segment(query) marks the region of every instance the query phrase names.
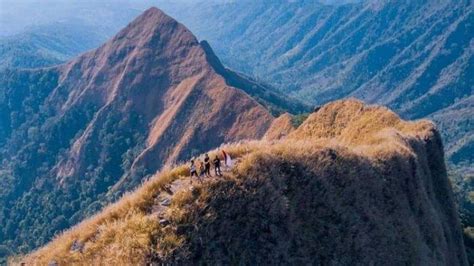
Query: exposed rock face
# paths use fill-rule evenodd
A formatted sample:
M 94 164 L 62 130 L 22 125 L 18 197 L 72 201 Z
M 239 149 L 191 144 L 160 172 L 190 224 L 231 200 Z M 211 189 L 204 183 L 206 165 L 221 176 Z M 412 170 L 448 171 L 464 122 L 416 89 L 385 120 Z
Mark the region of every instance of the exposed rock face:
M 226 172 L 223 178 L 209 179 L 205 182 L 176 191 L 164 213 L 165 226 L 156 228 L 151 225 L 159 222 L 150 211 L 153 201 L 166 192 L 161 188 L 165 182 L 185 184 L 188 177 L 182 177 L 183 167 L 160 173 L 137 191 L 100 214 L 61 236 L 43 248 L 27 257 L 26 261 L 32 263 L 55 259 L 64 263 L 88 263 L 106 261 L 120 264 L 122 259 L 132 259 L 138 263 L 191 264 L 222 264 L 377 265 L 467 265 L 460 225 L 454 204 L 452 192 L 446 173 L 440 136 L 430 121 L 407 122 L 402 120 L 394 113 L 385 108 L 365 105 L 355 99 L 330 103 L 311 115 L 300 127 L 279 141 L 257 141 L 224 147 L 239 162 L 232 171 Z M 83 257 L 72 257 L 62 247 L 71 245 L 76 238 L 86 242 Z M 115 255 L 130 250 L 127 243 L 145 243 L 135 250 L 136 256 L 119 258 Z M 110 232 L 119 231 L 120 237 L 110 239 Z M 147 226 L 136 227 L 137 220 Z
M 156 8 L 150 8 L 109 41 L 97 49 L 86 53 L 63 65 L 46 69 L 22 71 L 8 71 L 0 74 L 0 142 L 1 158 L 5 159 L 0 169 L 0 174 L 7 176 L 0 200 L 2 224 L 8 224 L 0 238 L 6 240 L 15 238 L 18 243 L 35 238 L 45 241 L 56 231 L 75 223 L 85 213 L 92 213 L 101 207 L 96 201 L 107 197 L 112 198 L 140 183 L 147 174 L 153 173 L 166 164 L 186 160 L 196 154 L 214 148 L 222 143 L 248 139 L 260 139 L 265 133 L 273 119 L 268 110 L 240 89 L 227 85 L 226 80 L 218 74 L 208 60 L 208 54 L 189 30 Z M 48 224 L 46 212 L 62 218 L 47 232 L 38 232 L 41 236 L 19 236 L 15 234 L 16 226 L 24 219 L 28 220 L 19 230 L 27 232 L 26 224 Z M 33 197 L 26 197 L 29 191 Z

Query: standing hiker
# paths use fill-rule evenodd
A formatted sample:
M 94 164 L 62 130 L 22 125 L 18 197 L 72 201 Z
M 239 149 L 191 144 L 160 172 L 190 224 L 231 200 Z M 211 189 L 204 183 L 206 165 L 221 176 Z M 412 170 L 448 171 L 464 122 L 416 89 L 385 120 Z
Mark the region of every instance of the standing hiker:
M 216 155 L 214 160 L 213 161 L 215 171 L 215 175 L 218 176 L 222 176 L 222 173 L 220 168 L 221 162 L 217 155 Z
M 198 177 L 198 176 L 194 160 L 191 160 L 190 163 L 191 163 L 190 168 L 191 184 L 192 182 L 192 180 L 194 176 Z
M 199 174 L 199 178 L 201 182 L 202 180 L 202 178 L 205 174 L 205 167 L 203 162 L 201 161 L 199 161 L 200 170 Z
M 227 170 L 231 169 L 233 166 L 233 161 L 228 153 L 226 153 L 223 149 L 222 152 L 224 159 L 224 163 L 225 165 Z
M 205 169 L 205 173 L 207 177 L 211 177 L 210 169 L 211 167 L 210 159 L 207 153 L 205 154 L 204 163 Z

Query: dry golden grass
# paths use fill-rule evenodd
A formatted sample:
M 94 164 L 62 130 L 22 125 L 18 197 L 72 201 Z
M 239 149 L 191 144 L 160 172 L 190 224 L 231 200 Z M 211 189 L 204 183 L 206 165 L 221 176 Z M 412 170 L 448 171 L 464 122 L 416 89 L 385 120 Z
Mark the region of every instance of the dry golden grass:
M 413 140 L 421 140 L 433 134 L 433 124 L 424 120 L 416 123 L 403 121 L 395 114 L 385 108 L 373 106 L 366 106 L 355 100 L 333 102 L 325 106 L 316 113 L 312 114 L 298 129 L 290 134 L 287 139 L 276 141 L 252 141 L 229 144 L 209 152 L 209 157 L 214 158 L 222 148 L 239 162 L 232 172 L 227 174 L 225 178 L 234 179 L 251 175 L 252 168 L 266 157 L 279 158 L 283 161 L 296 161 L 300 158 L 320 158 L 316 167 L 324 167 L 329 164 L 338 165 L 338 159 L 334 160 L 327 156 L 318 156 L 334 151 L 344 158 L 354 156 L 363 157 L 369 160 L 382 160 L 395 154 L 413 154 L 414 152 L 407 143 Z M 186 241 L 168 228 L 162 228 L 155 217 L 150 214 L 154 199 L 169 184 L 175 180 L 189 176 L 187 164 L 183 164 L 165 169 L 155 175 L 134 192 L 125 195 L 117 202 L 96 215 L 58 236 L 46 246 L 25 257 L 22 261 L 29 265 L 46 265 L 53 260 L 62 265 L 70 264 L 85 265 L 132 265 L 143 264 L 152 256 L 168 257 Z M 185 190 L 175 194 L 166 214 L 168 220 L 178 224 L 185 224 L 190 221 L 188 205 L 198 206 L 213 195 L 206 185 L 196 185 L 194 191 Z M 70 251 L 75 240 L 85 244 L 83 253 Z M 341 169 L 345 167 L 350 175 L 350 166 L 340 165 Z M 307 161 L 308 166 L 313 162 Z
M 352 99 L 348 100 L 335 101 L 322 107 L 318 112 L 311 114 L 303 124 L 294 132 L 289 136 L 292 138 L 335 138 L 347 144 L 353 145 L 364 144 L 370 144 L 373 138 L 377 136 L 377 133 L 385 129 L 394 129 L 404 134 L 413 135 L 421 134 L 427 130 L 433 127 L 432 123 L 425 120 L 413 122 L 401 120 L 398 115 L 394 113 L 385 107 L 364 105 L 361 101 Z
M 152 253 L 152 242 L 159 232 L 159 226 L 153 218 L 145 215 L 141 212 L 136 211 L 128 214 L 125 218 L 107 222 L 99 226 L 97 229 L 99 237 L 94 241 L 87 241 L 84 249 L 85 253 L 73 252 L 72 256 L 61 262 L 61 264 L 67 264 L 75 261 L 79 263 L 92 264 L 116 265 L 119 264 L 140 265 L 145 263 L 145 258 Z
M 93 254 L 114 254 L 108 250 L 109 242 L 104 240 L 113 237 L 118 240 L 121 239 L 129 244 L 133 244 L 132 239 L 134 235 L 133 230 L 126 230 L 132 228 L 136 229 L 137 225 L 143 226 L 142 232 L 154 233 L 157 230 L 156 225 L 156 221 L 152 221 L 146 214 L 153 203 L 153 199 L 156 194 L 163 190 L 165 185 L 180 177 L 188 174 L 188 170 L 186 166 L 182 165 L 176 167 L 171 170 L 164 170 L 158 173 L 133 193 L 129 193 L 125 195 L 116 203 L 106 208 L 101 212 L 58 236 L 49 244 L 25 258 L 25 262 L 29 265 L 45 265 L 54 260 L 60 263 L 73 259 L 73 261 L 83 264 L 87 264 L 87 262 L 105 259 L 105 257 L 97 257 Z M 132 254 L 114 255 L 114 258 L 118 258 L 124 262 L 133 261 L 135 252 L 146 252 L 141 245 L 137 245 Z M 70 251 L 75 240 L 85 244 L 84 253 L 75 260 L 75 253 Z M 143 243 L 144 239 L 140 239 L 140 231 L 137 231 L 137 243 Z M 120 250 L 116 248 L 117 253 Z
M 82 222 L 54 238 L 50 243 L 22 259 L 15 259 L 11 264 L 18 264 L 23 261 L 28 265 L 46 265 L 53 260 L 62 265 L 74 264 L 81 265 L 108 265 L 112 264 L 125 265 L 134 265 L 139 264 L 154 251 L 159 250 L 164 256 L 183 242 L 175 235 L 162 231 L 156 218 L 149 214 L 156 195 L 163 191 L 166 185 L 177 179 L 189 176 L 187 163 L 172 167 L 166 167 L 147 181 L 139 188 L 133 192 L 125 194 L 117 203 L 111 205 L 96 215 Z M 211 158 L 218 154 L 220 149 L 223 149 L 235 159 L 254 151 L 263 148 L 264 142 L 250 141 L 224 145 L 218 149 L 209 152 Z M 83 253 L 70 251 L 75 240 L 85 244 Z M 179 218 L 179 209 L 170 208 L 171 214 L 175 219 Z M 149 247 L 153 238 L 158 240 L 157 247 Z M 179 194 L 175 200 L 180 205 Z
M 342 100 L 333 102 L 322 107 L 318 112 L 311 114 L 301 126 L 289 135 L 288 139 L 300 139 L 317 140 L 330 143 L 337 143 L 342 146 L 353 149 L 354 151 L 368 155 L 377 156 L 396 150 L 403 153 L 410 152 L 406 148 L 407 141 L 414 140 L 421 140 L 431 138 L 434 133 L 435 126 L 432 122 L 425 120 L 413 121 L 405 121 L 400 119 L 398 115 L 386 108 L 381 106 L 368 106 L 357 100 L 351 99 L 347 100 Z
M 295 130 L 295 129 L 292 122 L 293 118 L 290 114 L 286 113 L 284 113 L 274 120 L 265 134 L 263 138 L 263 139 L 268 140 L 277 140 L 285 137 L 290 133 Z

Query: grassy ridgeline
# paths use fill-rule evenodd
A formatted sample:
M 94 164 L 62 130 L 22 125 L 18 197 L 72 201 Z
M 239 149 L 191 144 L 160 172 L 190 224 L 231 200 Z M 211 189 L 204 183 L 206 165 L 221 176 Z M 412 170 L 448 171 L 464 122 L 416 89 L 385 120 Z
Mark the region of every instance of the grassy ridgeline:
M 162 226 L 152 214 L 154 199 L 174 180 L 189 178 L 187 167 L 183 165 L 161 171 L 140 188 L 98 214 L 59 236 L 49 244 L 24 258 L 27 264 L 47 264 L 53 261 L 63 264 L 77 263 L 82 264 L 141 264 L 149 262 L 230 264 L 235 263 L 298 263 L 347 264 L 351 262 L 381 264 L 389 260 L 397 264 L 467 264 L 462 241 L 462 234 L 446 172 L 440 136 L 429 121 L 405 122 L 385 108 L 364 105 L 358 101 L 348 100 L 329 104 L 310 116 L 301 126 L 284 139 L 273 141 L 254 141 L 228 145 L 223 148 L 239 163 L 221 179 L 212 179 L 175 193 L 165 215 L 168 224 Z M 74 241 L 84 245 L 83 252 L 71 251 Z

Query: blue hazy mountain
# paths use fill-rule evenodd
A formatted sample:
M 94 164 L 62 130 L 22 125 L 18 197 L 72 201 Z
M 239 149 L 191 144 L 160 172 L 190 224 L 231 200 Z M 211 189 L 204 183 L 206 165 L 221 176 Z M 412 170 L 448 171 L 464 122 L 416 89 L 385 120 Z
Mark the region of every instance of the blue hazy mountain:
M 38 27 L 34 27 L 22 33 L 0 39 L 0 69 L 9 68 L 35 68 L 55 65 L 63 62 L 70 58 L 88 50 L 98 47 L 108 36 L 95 28 L 78 23 L 66 22 L 68 23 L 57 23 L 50 25 L 45 25 Z

